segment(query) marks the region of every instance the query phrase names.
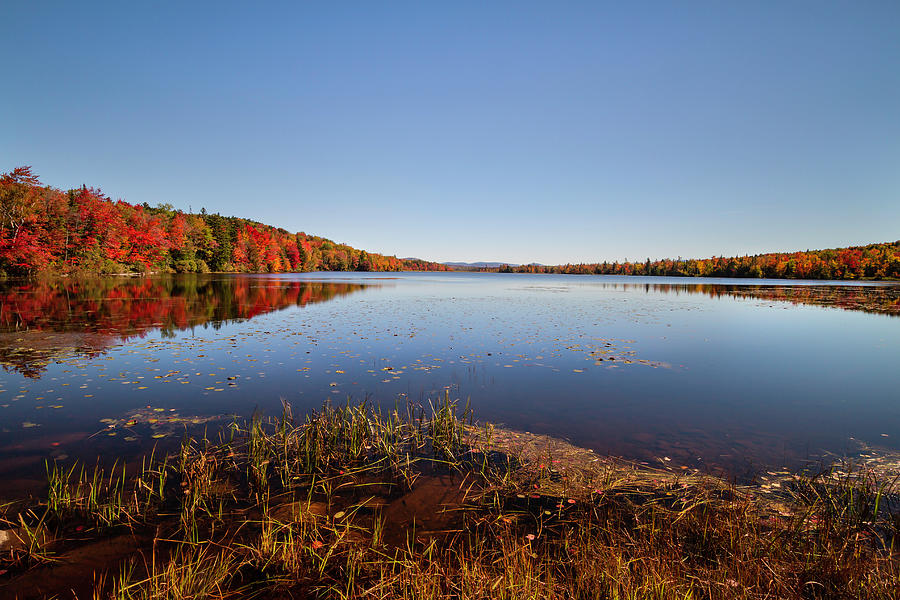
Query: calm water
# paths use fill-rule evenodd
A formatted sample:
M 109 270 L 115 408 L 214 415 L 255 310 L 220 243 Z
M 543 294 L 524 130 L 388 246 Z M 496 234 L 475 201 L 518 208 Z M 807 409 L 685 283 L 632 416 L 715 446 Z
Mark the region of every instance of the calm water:
M 880 311 L 897 311 L 900 287 L 887 285 L 815 285 L 752 281 L 449 273 L 445 274 L 382 274 L 218 275 L 0 285 L 0 474 L 35 472 L 47 457 L 131 456 L 155 443 L 176 442 L 187 427 L 214 429 L 234 415 L 248 416 L 256 407 L 271 415 L 280 414 L 282 398 L 292 404 L 295 413 L 320 407 L 324 401 L 424 402 L 445 393 L 472 402 L 477 417 L 518 429 L 560 436 L 600 452 L 676 465 L 722 468 L 737 474 L 769 466 L 794 465 L 827 452 L 853 454 L 864 444 L 900 450 L 900 318 L 856 309 L 864 302 Z

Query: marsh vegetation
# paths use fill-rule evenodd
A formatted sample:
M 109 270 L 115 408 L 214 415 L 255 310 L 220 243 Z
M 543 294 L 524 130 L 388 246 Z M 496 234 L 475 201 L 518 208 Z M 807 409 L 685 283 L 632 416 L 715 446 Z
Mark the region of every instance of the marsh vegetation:
M 327 405 L 312 414 L 296 418 L 287 404 L 279 418 L 235 422 L 214 439 L 185 437 L 177 453 L 148 455 L 140 464 L 87 465 L 47 463 L 47 494 L 3 506 L 2 597 L 153 598 L 834 598 L 896 598 L 900 579 L 900 521 L 896 483 L 859 471 L 786 477 L 774 495 L 687 470 L 665 471 L 603 457 L 542 436 L 500 430 L 474 421 L 470 409 L 447 396 L 434 403 L 397 405 L 387 411 L 368 404 Z

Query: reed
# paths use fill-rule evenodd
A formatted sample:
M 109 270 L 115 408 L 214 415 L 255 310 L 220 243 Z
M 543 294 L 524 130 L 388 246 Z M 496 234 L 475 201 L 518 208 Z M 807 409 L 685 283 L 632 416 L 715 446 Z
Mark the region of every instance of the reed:
M 498 432 L 492 425 L 474 425 L 470 408 L 446 396 L 425 406 L 397 405 L 385 413 L 368 402 L 324 407 L 297 422 L 287 405 L 276 420 L 257 414 L 246 424 L 232 424 L 214 445 L 206 439 L 186 439 L 174 456 L 149 456 L 130 478 L 122 467 L 47 465 L 48 491 L 45 501 L 18 514 L 34 540 L 56 540 L 29 548 L 34 556 L 63 555 L 78 544 L 62 535 L 73 522 L 91 523 L 90 539 L 100 539 L 118 527 L 153 537 L 138 559 L 128 556 L 94 579 L 94 598 L 225 598 L 250 596 L 352 598 L 839 598 L 896 599 L 900 577 L 897 482 L 879 480 L 873 473 L 843 468 L 794 477 L 778 498 L 765 498 L 712 477 L 672 475 L 609 461 L 601 470 L 579 475 L 580 465 L 557 465 L 565 456 L 549 450 L 530 455 L 497 446 Z M 21 555 L 0 565 L 23 575 L 41 562 Z
M 246 590 L 232 588 L 230 584 L 236 570 L 240 565 L 240 560 L 230 551 L 205 544 L 195 546 L 181 545 L 166 559 L 153 554 L 146 576 L 140 576 L 137 562 L 132 562 L 125 566 L 119 576 L 113 583 L 112 588 L 105 592 L 100 585 L 94 595 L 94 599 L 113 598 L 120 600 L 219 599 L 243 597 Z

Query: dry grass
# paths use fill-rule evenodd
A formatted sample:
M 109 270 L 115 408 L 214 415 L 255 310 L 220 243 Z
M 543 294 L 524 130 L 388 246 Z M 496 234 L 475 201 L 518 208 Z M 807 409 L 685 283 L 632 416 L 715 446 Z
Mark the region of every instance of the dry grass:
M 471 413 L 445 398 L 434 407 L 402 406 L 384 414 L 367 405 L 331 407 L 295 423 L 288 406 L 280 419 L 268 421 L 256 415 L 248 425 L 233 424 L 217 441 L 186 440 L 177 456 L 147 459 L 134 477 L 119 469 L 48 466 L 49 497 L 38 503 L 3 506 L 4 519 L 31 540 L 2 556 L 0 593 L 25 598 L 51 595 L 125 599 L 258 597 L 265 598 L 661 598 L 900 598 L 900 566 L 896 485 L 867 475 L 829 472 L 789 479 L 774 499 L 711 477 L 635 467 L 541 438 L 470 425 Z M 85 570 L 56 586 L 48 582 L 88 544 L 123 534 L 135 537 L 135 547 L 99 569 Z M 29 592 L 35 581 L 47 582 Z

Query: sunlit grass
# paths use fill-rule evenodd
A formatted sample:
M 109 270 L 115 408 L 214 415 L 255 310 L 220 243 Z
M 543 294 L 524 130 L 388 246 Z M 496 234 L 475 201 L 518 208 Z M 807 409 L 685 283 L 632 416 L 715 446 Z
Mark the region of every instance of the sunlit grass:
M 369 403 L 325 407 L 297 421 L 286 404 L 278 420 L 255 415 L 248 424 L 234 423 L 215 441 L 187 438 L 172 456 L 153 456 L 132 468 L 47 464 L 48 492 L 43 501 L 3 506 L 3 519 L 24 541 L 0 559 L 10 586 L 36 569 L 53 569 L 53 560 L 89 543 L 125 533 L 141 540 L 139 552 L 123 553 L 104 573 L 90 574 L 94 598 L 328 597 L 333 598 L 896 598 L 900 576 L 897 481 L 880 481 L 869 472 L 833 471 L 793 478 L 776 499 L 765 498 L 712 477 L 658 472 L 609 461 L 589 472 L 550 449 L 530 455 L 502 445 L 493 425 L 473 425 L 470 410 L 446 396 L 424 407 L 405 404 L 384 412 Z

